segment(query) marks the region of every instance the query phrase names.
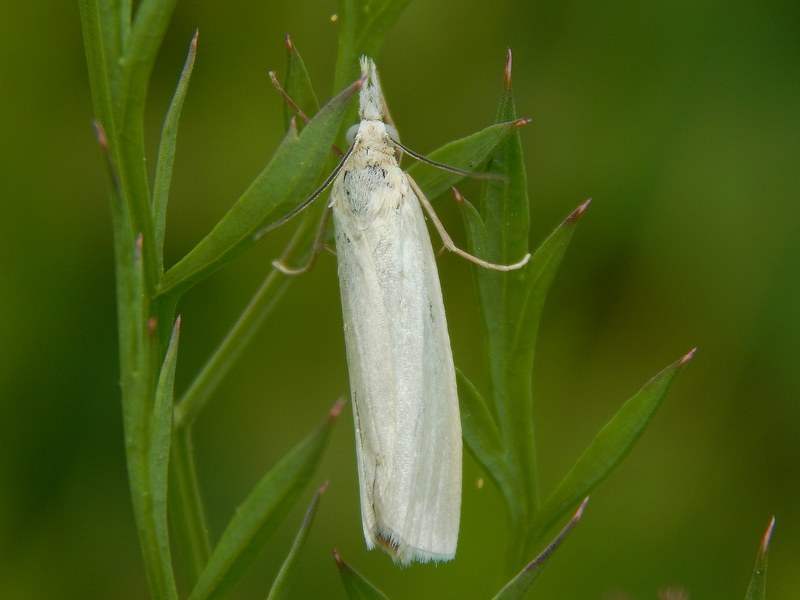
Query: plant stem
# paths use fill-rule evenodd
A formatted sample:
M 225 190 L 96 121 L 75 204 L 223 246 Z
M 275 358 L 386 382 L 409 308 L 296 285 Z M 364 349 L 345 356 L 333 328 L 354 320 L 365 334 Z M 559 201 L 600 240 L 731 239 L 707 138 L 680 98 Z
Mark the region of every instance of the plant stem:
M 195 378 L 176 406 L 175 411 L 175 429 L 179 431 L 190 426 L 196 417 L 205 406 L 213 393 L 252 339 L 259 327 L 275 306 L 288 287 L 292 279 L 283 275 L 273 268 L 263 282 L 234 325 Z

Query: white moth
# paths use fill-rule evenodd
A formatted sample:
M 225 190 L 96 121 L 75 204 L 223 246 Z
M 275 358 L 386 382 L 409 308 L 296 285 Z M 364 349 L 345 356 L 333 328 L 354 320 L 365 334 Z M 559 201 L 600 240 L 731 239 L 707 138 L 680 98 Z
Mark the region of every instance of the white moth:
M 462 469 L 462 443 L 455 374 L 435 258 L 419 201 L 395 157 L 397 149 L 383 121 L 383 98 L 373 62 L 362 58 L 362 73 L 368 77 L 360 91 L 359 123 L 350 153 L 333 185 L 331 205 L 333 213 L 347 357 L 354 414 L 363 529 L 368 549 L 381 545 L 400 563 L 452 560 L 455 554 L 459 528 Z
M 363 530 L 369 550 L 380 545 L 399 563 L 453 560 L 459 532 L 462 473 L 462 442 L 455 373 L 436 263 L 420 202 L 428 203 L 415 183 L 398 165 L 399 143 L 393 127 L 384 124 L 385 106 L 374 62 L 362 57 L 361 66 L 364 82 L 360 91 L 359 123 L 350 149 L 333 184 L 330 206 L 333 212 L 347 358 L 354 415 Z M 510 268 L 478 261 L 485 266 L 506 269 Z M 454 246 L 445 233 L 445 243 Z
M 504 271 L 522 267 L 531 255 L 512 265 L 496 265 L 471 256 L 453 244 L 418 185 L 398 166 L 397 157 L 404 151 L 419 159 L 427 160 L 402 146 L 393 127 L 384 123 L 387 114 L 375 65 L 367 57 L 361 59 L 360 123 L 352 128 L 353 143 L 334 173 L 311 197 L 281 220 L 259 233 L 258 237 L 282 224 L 320 195 L 335 176 L 329 208 L 333 211 L 347 358 L 354 416 L 363 531 L 368 549 L 381 546 L 399 563 L 453 560 L 459 532 L 462 472 L 462 442 L 455 373 L 439 280 L 430 238 L 420 204 L 424 206 L 448 249 L 484 267 Z M 306 269 L 293 270 L 275 262 L 276 267 L 290 275 Z M 459 170 L 433 163 L 448 170 Z

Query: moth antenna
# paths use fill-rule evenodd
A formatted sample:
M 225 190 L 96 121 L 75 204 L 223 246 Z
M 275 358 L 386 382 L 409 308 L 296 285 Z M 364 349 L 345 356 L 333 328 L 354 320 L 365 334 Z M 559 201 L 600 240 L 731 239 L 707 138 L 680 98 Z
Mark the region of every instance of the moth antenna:
M 412 150 L 398 141 L 393 139 L 392 142 L 403 151 L 415 159 L 438 169 L 476 179 L 481 179 L 498 180 L 503 181 L 507 179 L 503 176 L 491 173 L 484 173 L 469 171 L 465 170 L 442 163 L 433 160 Z
M 258 240 L 268 233 L 276 229 L 290 220 L 295 216 L 306 208 L 330 186 L 350 156 L 353 150 L 352 145 L 345 154 L 339 163 L 318 189 L 313 192 L 310 196 L 299 205 L 284 216 L 256 233 L 255 240 Z

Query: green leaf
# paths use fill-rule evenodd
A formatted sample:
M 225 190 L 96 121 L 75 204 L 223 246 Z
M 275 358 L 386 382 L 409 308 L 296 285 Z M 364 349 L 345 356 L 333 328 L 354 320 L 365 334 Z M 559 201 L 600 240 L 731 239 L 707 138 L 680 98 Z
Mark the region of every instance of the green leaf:
M 389 29 L 411 0 L 339 0 L 339 16 L 340 30 L 335 81 L 337 89 L 342 87 L 347 81 L 351 81 L 359 76 L 358 60 L 363 54 L 375 58 Z
M 508 339 L 506 345 L 506 351 L 509 356 L 509 361 L 515 361 L 519 366 L 531 364 L 538 331 L 538 327 L 546 296 L 578 223 L 589 206 L 589 199 L 573 211 L 550 235 L 537 249 L 523 271 L 524 279 L 521 289 L 515 291 L 514 300 L 518 302 L 517 309 L 519 313 L 513 327 L 507 329 Z M 495 330 L 504 326 L 501 322 L 491 324 Z
M 525 598 L 541 572 L 547 560 L 560 545 L 582 517 L 586 505 L 588 501 L 588 496 L 583 501 L 569 522 L 546 548 L 533 560 L 527 565 L 510 581 L 504 587 L 494 598 L 494 600 L 521 600 Z
M 357 82 L 332 99 L 310 122 L 298 136 L 296 129 L 290 130 L 266 166 L 235 204 L 207 236 L 179 262 L 165 273 L 159 287 L 159 293 L 175 295 L 183 291 L 209 274 L 255 243 L 256 233 L 288 214 L 312 193 L 341 123 L 348 102 L 361 83 Z
M 656 413 L 680 369 L 691 359 L 695 351 L 693 350 L 652 378 L 639 392 L 625 403 L 616 414 L 600 431 L 543 507 L 537 519 L 537 530 L 542 532 L 551 526 L 564 515 L 567 510 L 581 498 L 587 495 L 604 479 L 609 475 L 633 447 L 647 427 Z
M 550 251 L 554 246 L 546 242 L 525 267 L 511 272 L 498 272 L 473 266 L 473 273 L 485 335 L 489 367 L 490 393 L 486 398 L 487 409 L 493 416 L 506 450 L 504 457 L 505 468 L 515 485 L 500 487 L 510 516 L 509 568 L 517 569 L 530 547 L 529 529 L 538 501 L 538 480 L 536 469 L 531 390 L 532 354 L 514 353 L 517 336 L 533 337 L 530 324 L 526 319 L 526 308 L 532 289 L 544 290 L 541 274 L 554 272 L 561 255 Z M 527 254 L 529 217 L 526 177 L 518 128 L 530 121 L 517 118 L 511 91 L 510 56 L 506 66 L 504 91 L 497 114 L 497 129 L 511 126 L 507 134 L 493 146 L 487 170 L 498 177 L 485 183 L 479 214 L 467 203 L 462 204 L 469 250 L 473 254 L 491 262 L 510 264 L 519 260 Z
M 481 213 L 487 229 L 489 246 L 487 257 L 493 262 L 511 263 L 517 260 L 528 251 L 530 211 L 527 189 L 527 180 L 520 135 L 517 133 L 504 142 L 492 157 L 489 166 L 489 171 L 504 176 L 504 179 L 488 180 L 481 204 Z M 529 123 L 530 119 L 518 119 L 512 91 L 511 70 L 511 54 L 509 49 L 504 76 L 503 94 L 496 115 L 496 123 L 516 122 L 521 125 Z
M 142 0 L 137 6 L 133 21 L 128 44 L 126 44 L 125 53 L 133 81 L 138 83 L 133 86 L 137 88 L 141 87 L 146 90 L 153 64 L 161 45 L 175 7 L 177 0 Z
M 350 600 L 388 600 L 387 596 L 348 564 L 344 561 L 336 549 L 334 549 L 333 554 L 344 587 Z
M 151 505 L 155 547 L 148 550 L 160 563 L 160 567 L 164 575 L 164 580 L 170 582 L 170 587 L 167 592 L 171 598 L 178 598 L 171 561 L 168 521 L 168 482 L 172 425 L 174 381 L 181 320 L 179 316 L 175 321 L 169 345 L 162 364 L 156 389 L 149 430 L 148 467 L 150 486 L 149 500 Z
M 528 122 L 527 120 L 514 120 L 493 125 L 473 134 L 449 143 L 427 155 L 431 160 L 467 171 L 476 171 L 480 169 L 502 142 L 506 140 L 522 126 Z M 430 199 L 435 198 L 466 177 L 465 175 L 437 169 L 423 163 L 416 163 L 407 170 Z
M 504 444 L 493 418 L 479 392 L 463 373 L 457 368 L 457 376 L 461 406 L 461 417 L 464 436 L 470 448 L 481 462 L 494 462 L 500 458 L 504 449 Z
M 766 596 L 766 583 L 768 552 L 771 538 L 775 523 L 775 519 L 773 516 L 762 538 L 757 556 L 754 570 L 746 595 L 745 600 L 765 600 Z
M 469 450 L 487 473 L 496 483 L 501 490 L 505 497 L 515 498 L 520 496 L 522 492 L 519 488 L 518 481 L 510 471 L 505 461 L 505 445 L 484 400 L 476 388 L 460 370 L 456 368 L 463 438 Z
M 119 91 L 119 75 L 118 60 L 121 46 L 120 35 L 120 21 L 119 14 L 111 3 L 94 0 L 80 0 L 79 4 L 83 38 L 93 103 L 96 119 L 102 123 L 111 139 L 116 141 L 115 128 L 112 109 Z
M 300 552 L 306 540 L 320 501 L 323 494 L 327 487 L 328 483 L 326 481 L 317 491 L 312 501 L 307 510 L 303 521 L 288 555 L 281 568 L 274 582 L 267 600 L 280 600 L 289 596 L 289 591 L 290 581 L 296 570 L 297 562 Z
M 175 431 L 171 455 L 171 487 L 169 497 L 171 510 L 170 515 L 174 542 L 181 560 L 181 571 L 187 588 L 192 589 L 196 584 L 206 565 L 211 554 L 211 543 L 196 470 L 191 427 L 179 428 L 176 416 L 173 420 Z
M 274 532 L 309 480 L 320 459 L 332 426 L 340 414 L 344 402 L 339 400 L 333 408 L 322 427 L 290 451 L 270 472 L 266 474 L 238 509 L 226 528 L 199 580 L 189 596 L 191 600 L 197 600 L 224 597 L 241 577 Z
M 156 252 L 159 271 L 163 271 L 163 249 L 166 221 L 166 216 L 176 145 L 178 125 L 194 63 L 196 54 L 198 33 L 196 31 L 190 43 L 190 48 L 178 83 L 163 124 L 156 165 L 153 190 L 152 207 L 155 235 Z
M 125 198 L 131 208 L 136 230 L 142 232 L 145 238 L 144 255 L 145 272 L 149 292 L 155 288 L 160 272 L 156 253 L 154 224 L 152 218 L 149 182 L 145 158 L 144 114 L 149 82 L 156 56 L 162 43 L 177 0 L 143 0 L 137 4 L 133 22 L 127 42 L 122 49 L 118 64 L 122 72 L 115 111 L 115 121 L 117 137 L 114 152 L 121 170 L 121 179 Z
M 283 88 L 289 97 L 305 115 L 311 116 L 319 112 L 319 103 L 304 62 L 294 43 L 287 33 L 286 37 L 287 59 L 287 66 L 283 84 Z M 295 114 L 288 104 L 284 103 L 283 108 L 284 122 L 287 127 Z

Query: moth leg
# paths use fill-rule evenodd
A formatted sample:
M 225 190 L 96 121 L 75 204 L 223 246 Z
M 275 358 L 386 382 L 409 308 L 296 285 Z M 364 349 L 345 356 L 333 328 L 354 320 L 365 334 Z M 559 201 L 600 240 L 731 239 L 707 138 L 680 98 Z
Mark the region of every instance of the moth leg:
M 283 274 L 293 276 L 302 274 L 310 270 L 315 263 L 318 255 L 327 248 L 325 241 L 325 236 L 331 212 L 331 206 L 326 203 L 320 221 L 312 246 L 309 259 L 305 265 L 296 268 L 290 267 L 283 262 L 287 259 L 293 244 L 290 244 L 284 252 L 282 258 L 271 261 L 272 266 Z
M 502 271 L 509 271 L 518 269 L 525 265 L 532 256 L 528 253 L 519 261 L 515 263 L 507 265 L 492 263 L 479 258 L 467 252 L 456 246 L 436 214 L 430 202 L 412 177 L 406 174 L 409 182 L 411 186 L 418 198 L 420 203 L 428 214 L 432 221 L 444 244 L 445 248 L 459 256 L 481 267 L 493 270 Z

